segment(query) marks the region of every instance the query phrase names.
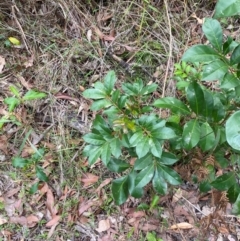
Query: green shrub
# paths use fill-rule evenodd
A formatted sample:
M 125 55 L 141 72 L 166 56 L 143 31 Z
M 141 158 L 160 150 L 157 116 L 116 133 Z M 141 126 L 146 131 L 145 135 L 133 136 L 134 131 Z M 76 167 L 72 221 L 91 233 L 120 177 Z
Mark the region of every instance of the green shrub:
M 129 195 L 139 198 L 143 195 L 143 189 L 150 181 L 155 191 L 160 194 L 166 194 L 168 185 L 178 185 L 182 182 L 180 176 L 172 167 L 178 160 L 183 161 L 182 154 L 187 153 L 190 162 L 194 152 L 199 149 L 206 159 L 213 156 L 214 161 L 210 162 L 203 159 L 201 165 L 207 170 L 203 178 L 196 176 L 192 177 L 195 182 L 199 184 L 200 191 L 205 192 L 213 188 L 228 192 L 229 200 L 235 203 L 233 212 L 239 213 L 239 196 L 238 173 L 240 141 L 240 45 L 229 36 L 225 38 L 219 21 L 211 18 L 206 18 L 202 28 L 205 35 L 210 45 L 195 45 L 188 49 L 182 57 L 182 62 L 175 65 L 175 77 L 177 81 L 177 87 L 181 92 L 182 100 L 172 97 L 162 98 L 152 101 L 152 94 L 157 88 L 157 84 L 144 85 L 140 79 L 132 83 L 123 83 L 121 88 L 113 89 L 116 79 L 115 72 L 111 71 L 105 76 L 104 81 L 95 83 L 94 88 L 84 91 L 84 97 L 93 99 L 92 110 L 96 111 L 103 110 L 96 117 L 93 123 L 91 133 L 86 134 L 83 138 L 87 144 L 83 152 L 88 158 L 90 165 L 94 164 L 99 158 L 110 171 L 123 174 L 123 175 L 112 182 L 112 192 L 115 202 L 120 205 L 126 201 Z M 227 1 L 221 0 L 217 3 L 214 17 L 233 16 L 240 12 L 240 5 L 238 0 Z M 167 109 L 171 111 L 170 116 L 165 120 L 157 114 L 156 108 Z M 225 171 L 221 176 L 216 176 L 216 165 Z M 228 152 L 230 159 L 224 158 Z

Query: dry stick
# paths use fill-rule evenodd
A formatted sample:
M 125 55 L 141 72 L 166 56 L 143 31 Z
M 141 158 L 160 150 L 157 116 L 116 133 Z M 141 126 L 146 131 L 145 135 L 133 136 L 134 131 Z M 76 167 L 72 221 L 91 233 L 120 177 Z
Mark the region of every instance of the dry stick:
M 31 51 L 30 51 L 26 42 L 26 37 L 22 28 L 17 18 L 15 12 L 15 8 L 18 12 L 19 11 L 17 7 L 15 6 L 17 5 L 13 5 L 12 8 L 12 13 L 15 20 L 17 24 L 19 29 L 22 36 L 22 39 L 24 43 L 26 49 L 29 54 L 32 55 Z
M 168 7 L 167 0 L 164 0 L 164 4 L 166 9 L 166 13 L 168 22 L 169 30 L 169 55 L 167 63 L 166 71 L 163 84 L 162 99 L 165 95 L 165 91 L 167 79 L 168 78 L 168 74 L 169 70 L 172 57 L 172 44 L 173 40 L 171 28 L 171 24 L 169 15 L 168 11 Z

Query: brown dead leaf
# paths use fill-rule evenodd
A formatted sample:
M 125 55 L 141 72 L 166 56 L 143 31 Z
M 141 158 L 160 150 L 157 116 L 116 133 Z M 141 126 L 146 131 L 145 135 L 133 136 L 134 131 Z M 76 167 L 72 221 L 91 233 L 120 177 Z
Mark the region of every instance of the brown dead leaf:
M 198 24 L 202 25 L 204 22 L 204 18 L 202 19 L 198 18 L 196 14 L 197 13 L 194 13 L 190 16 L 194 18 L 198 21 Z
M 107 178 L 109 179 L 105 179 L 99 186 L 96 190 L 97 193 L 99 193 L 102 188 L 107 185 L 112 181 L 112 178 Z
M 19 80 L 21 84 L 28 90 L 32 89 L 33 87 L 33 85 L 27 82 L 24 77 L 20 76 L 21 75 L 16 75 L 16 77 L 18 80 L 18 82 Z
M 139 226 L 139 229 L 146 232 L 149 231 L 153 231 L 159 229 L 159 226 L 154 224 L 146 223 L 144 224 Z
M 26 220 L 27 218 L 27 226 L 29 227 L 33 227 L 39 222 L 39 218 L 37 216 L 33 215 L 28 215 L 30 216 L 27 216 Z
M 61 217 L 60 215 L 57 215 L 53 217 L 51 221 L 50 219 L 50 221 L 46 223 L 46 227 L 51 227 L 57 224 L 57 222 L 58 224 Z
M 223 226 L 220 226 L 218 229 L 218 231 L 222 234 L 229 234 L 229 232 L 227 228 Z
M 7 218 L 1 215 L 0 216 L 0 225 L 4 224 L 8 222 Z
M 99 177 L 95 175 L 90 173 L 86 173 L 84 176 L 84 177 L 81 178 L 81 182 L 85 183 L 84 184 L 83 187 L 87 187 L 97 182 L 99 178 Z
M 8 154 L 8 148 L 7 150 L 8 144 L 8 140 L 7 136 L 3 135 L 1 136 L 0 137 L 0 150 L 1 150 L 5 153 L 3 154 Z
M 2 73 L 2 71 L 6 63 L 4 58 L 1 56 L 0 57 L 0 73 Z
M 51 189 L 48 189 L 47 192 L 47 197 L 46 204 L 47 208 L 49 211 L 52 217 L 56 215 L 57 211 L 55 207 L 54 208 L 54 204 L 55 200 L 54 202 L 54 197 L 52 192 Z
M 110 223 L 109 219 L 105 219 L 107 220 L 100 220 L 98 224 L 98 228 L 96 230 L 100 233 L 106 231 L 110 228 Z
M 108 234 L 104 236 L 103 237 L 98 239 L 98 241 L 113 241 L 113 240 L 110 234 Z
M 15 224 L 19 224 L 23 226 L 27 226 L 27 222 L 28 224 L 27 219 L 27 218 L 23 216 L 19 216 L 17 217 L 10 217 L 10 218 L 9 222 Z
M 193 225 L 186 222 L 181 222 L 183 223 L 179 223 L 171 226 L 170 229 L 189 229 L 193 228 Z
M 29 59 L 23 63 L 23 66 L 27 68 L 30 67 L 34 66 L 33 65 L 34 59 L 34 55 L 33 54 L 29 57 L 31 58 L 27 58 Z
M 97 204 L 96 203 L 96 202 L 91 200 L 89 201 L 83 201 L 80 205 L 78 211 L 79 216 L 81 215 L 87 210 L 91 207 Z

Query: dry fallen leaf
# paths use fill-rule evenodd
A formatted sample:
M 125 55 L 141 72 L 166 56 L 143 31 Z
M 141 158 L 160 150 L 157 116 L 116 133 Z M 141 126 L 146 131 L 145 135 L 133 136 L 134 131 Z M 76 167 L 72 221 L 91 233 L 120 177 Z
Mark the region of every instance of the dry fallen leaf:
M 98 228 L 96 229 L 99 233 L 102 232 L 103 232 L 109 229 L 110 227 L 110 223 L 109 219 L 105 219 L 107 220 L 100 220 L 98 226 Z
M 0 72 L 1 74 L 3 69 L 5 65 L 5 63 L 6 63 L 4 58 L 1 56 L 0 57 Z
M 81 178 L 81 180 L 84 184 L 83 187 L 87 187 L 97 182 L 99 178 L 99 177 L 95 175 L 90 173 L 86 173 L 84 176 L 84 177 Z
M 7 223 L 8 221 L 4 216 L 0 215 L 0 225 Z
M 181 222 L 183 223 L 179 223 L 171 226 L 170 229 L 189 229 L 193 228 L 193 225 L 190 224 L 186 222 Z
M 53 219 L 46 223 L 46 227 L 51 227 L 57 224 L 59 221 L 61 217 L 60 215 L 57 215 L 53 217 Z

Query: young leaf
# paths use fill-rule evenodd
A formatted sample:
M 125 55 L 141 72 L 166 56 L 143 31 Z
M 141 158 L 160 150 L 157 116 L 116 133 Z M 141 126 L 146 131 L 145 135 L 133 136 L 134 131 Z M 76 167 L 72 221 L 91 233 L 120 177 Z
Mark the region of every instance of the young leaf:
M 137 174 L 135 181 L 135 186 L 139 188 L 141 188 L 145 186 L 150 182 L 153 177 L 154 173 L 154 166 L 153 164 L 148 166 L 143 169 L 142 170 L 141 172 Z
M 229 172 L 227 173 L 226 173 L 216 178 L 211 184 L 211 186 L 212 186 L 217 189 L 223 191 L 227 190 L 232 186 L 236 184 L 236 180 L 234 172 Z
M 8 105 L 9 112 L 12 112 L 15 108 L 15 107 L 19 105 L 20 103 L 19 99 L 15 97 L 9 97 L 4 99 L 4 103 Z
M 200 62 L 205 63 L 216 60 L 217 59 L 221 59 L 221 57 L 214 49 L 209 46 L 205 45 L 196 45 L 191 47 L 183 54 L 182 61 L 195 63 L 196 62 Z
M 227 73 L 229 66 L 222 61 L 221 60 L 217 60 L 205 65 L 204 65 L 203 69 L 202 80 L 204 81 L 208 81 L 223 80 L 225 74 Z
M 31 161 L 27 159 L 19 157 L 13 157 L 12 160 L 12 164 L 15 168 L 16 167 L 22 168 L 26 166 L 30 163 L 31 163 Z
M 231 65 L 237 64 L 240 63 L 240 43 L 234 50 L 230 58 L 230 61 Z
M 20 93 L 18 89 L 14 86 L 10 86 L 9 88 L 12 93 L 16 96 L 19 97 L 20 95 Z
M 195 119 L 196 120 L 191 120 L 184 125 L 183 134 L 182 133 L 183 147 L 188 150 L 189 150 L 196 146 L 198 143 L 200 139 L 200 133 L 201 133 L 199 124 L 197 120 Z
M 167 184 L 166 182 L 161 175 L 162 173 L 160 172 L 159 174 L 158 169 L 156 169 L 155 172 L 154 176 L 152 180 L 152 184 L 155 191 L 160 194 L 163 195 L 165 195 L 167 192 Z
M 198 83 L 197 82 L 194 82 L 190 83 L 187 89 L 186 96 L 190 105 L 191 108 L 197 115 L 202 112 L 203 109 L 204 111 L 204 94 L 202 89 Z
M 226 122 L 226 136 L 228 144 L 233 148 L 237 150 L 240 150 L 240 115 L 240 111 L 236 111 L 235 113 L 230 116 L 230 117 Z
M 42 168 L 40 166 L 36 166 L 36 175 L 40 181 L 47 182 L 48 181 L 48 177 L 47 176 L 44 172 Z
M 21 43 L 17 38 L 13 37 L 9 37 L 8 40 L 14 45 L 21 45 Z
M 177 185 L 181 184 L 182 181 L 178 173 L 173 170 L 173 169 L 163 165 L 158 165 L 157 167 L 157 171 L 159 174 L 159 176 L 161 176 L 168 182 L 172 185 Z
M 128 187 L 128 176 L 124 176 L 120 178 L 114 180 L 112 184 L 112 192 L 114 200 L 117 205 L 120 205 L 124 203 L 127 199 L 129 194 Z
M 106 89 L 106 91 L 108 95 L 113 91 L 114 85 L 116 81 L 117 80 L 116 75 L 114 71 L 109 71 L 105 77 L 104 78 L 104 85 Z
M 199 144 L 200 147 L 204 152 L 209 150 L 214 147 L 215 141 L 215 135 L 213 130 L 210 125 L 206 122 L 201 125 L 201 134 Z
M 215 11 L 214 18 L 228 17 L 232 16 L 237 15 L 240 13 L 240 7 L 239 0 L 227 0 L 229 1 L 223 0 L 218 0 L 216 6 Z
M 124 171 L 127 170 L 130 166 L 130 164 L 122 160 L 114 158 L 111 158 L 107 165 L 107 167 L 110 171 L 119 173 Z
M 190 114 L 190 111 L 186 105 L 181 101 L 173 97 L 164 97 L 166 98 L 162 98 L 155 101 L 153 105 L 156 107 L 162 108 L 166 108 L 171 110 L 173 114 L 181 114 L 185 115 Z
M 45 93 L 39 92 L 32 90 L 31 90 L 27 91 L 27 93 L 23 96 L 23 100 L 34 100 L 43 98 L 47 96 Z
M 203 24 L 202 28 L 205 35 L 211 44 L 214 48 L 221 52 L 222 50 L 222 46 L 223 36 L 222 29 L 220 24 L 217 20 L 209 18 L 205 18 L 204 24 Z
M 133 134 L 129 141 L 132 147 L 134 147 L 143 139 L 143 135 L 142 131 L 137 131 L 137 132 Z

